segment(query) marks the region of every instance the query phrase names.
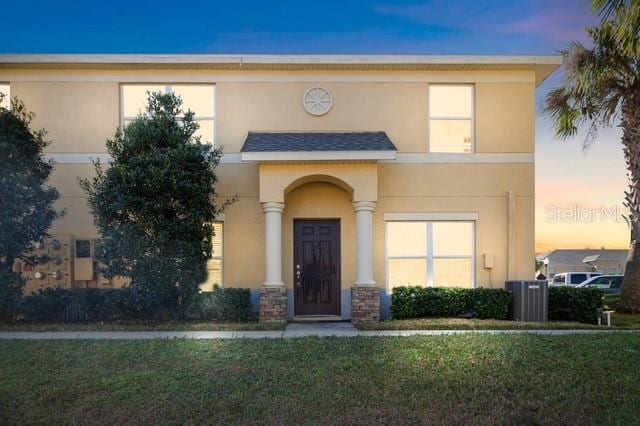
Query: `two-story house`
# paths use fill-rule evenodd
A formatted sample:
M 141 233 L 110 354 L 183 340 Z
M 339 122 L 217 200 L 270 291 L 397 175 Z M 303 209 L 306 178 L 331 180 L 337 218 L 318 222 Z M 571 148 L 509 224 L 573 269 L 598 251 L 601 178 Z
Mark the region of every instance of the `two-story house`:
M 133 55 L 0 55 L 0 90 L 22 99 L 35 114 L 34 127 L 45 127 L 51 142 L 46 155 L 57 163 L 50 183 L 62 193 L 59 205 L 68 211 L 51 229 L 52 237 L 39 248 L 53 259 L 48 264 L 22 267 L 31 291 L 44 286 L 89 287 L 119 286 L 123 283 L 104 279 L 95 273 L 92 251 L 98 235 L 77 178 L 92 175 L 91 158 L 109 162 L 104 142 L 143 109 L 147 91 L 176 92 L 195 114 L 204 140 L 225 150 L 218 170 L 220 195 L 239 197 L 216 224 L 214 254 L 209 263 L 210 275 L 202 290 L 215 286 L 251 288 L 262 320 L 284 320 L 298 317 L 371 319 L 387 313 L 391 289 L 403 285 L 446 287 L 503 287 L 506 279 L 531 279 L 534 275 L 534 168 L 536 87 L 561 64 L 558 56 L 409 56 Z

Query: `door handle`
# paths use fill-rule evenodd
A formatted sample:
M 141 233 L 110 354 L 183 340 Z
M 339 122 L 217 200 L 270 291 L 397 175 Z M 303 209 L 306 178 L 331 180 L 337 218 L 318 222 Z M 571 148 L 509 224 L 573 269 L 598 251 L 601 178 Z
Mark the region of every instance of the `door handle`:
M 296 264 L 296 273 L 295 271 L 296 279 L 296 286 L 300 286 L 301 284 L 300 279 L 301 281 L 301 271 L 299 263 L 297 266 Z

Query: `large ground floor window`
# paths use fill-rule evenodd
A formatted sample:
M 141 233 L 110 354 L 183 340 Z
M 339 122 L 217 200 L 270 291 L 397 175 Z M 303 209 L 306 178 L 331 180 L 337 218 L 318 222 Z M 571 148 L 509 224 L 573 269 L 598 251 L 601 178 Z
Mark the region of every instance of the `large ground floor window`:
M 388 288 L 392 289 L 397 286 L 452 287 L 473 288 L 475 283 L 474 262 L 474 253 L 475 227 L 473 221 L 387 221 L 386 228 L 387 277 Z

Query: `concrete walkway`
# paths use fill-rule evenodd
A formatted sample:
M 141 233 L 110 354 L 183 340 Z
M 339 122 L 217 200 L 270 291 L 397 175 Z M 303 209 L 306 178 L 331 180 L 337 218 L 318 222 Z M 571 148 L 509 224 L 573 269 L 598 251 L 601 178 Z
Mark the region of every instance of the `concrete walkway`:
M 511 335 L 524 334 L 556 336 L 619 333 L 640 333 L 640 330 L 615 330 L 603 328 L 602 330 L 549 330 L 545 329 L 531 330 L 374 330 L 360 331 L 347 322 L 338 322 L 316 323 L 289 323 L 284 331 L 79 331 L 51 332 L 0 332 L 0 339 L 39 340 L 131 340 L 172 339 L 177 338 L 203 340 L 220 339 L 272 339 L 314 337 L 389 337 L 432 336 L 474 334 L 507 334 Z

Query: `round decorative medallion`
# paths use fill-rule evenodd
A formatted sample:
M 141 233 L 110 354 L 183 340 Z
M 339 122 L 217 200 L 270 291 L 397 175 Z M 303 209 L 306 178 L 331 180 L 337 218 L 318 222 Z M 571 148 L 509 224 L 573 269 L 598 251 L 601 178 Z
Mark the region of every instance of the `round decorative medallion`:
M 309 89 L 304 93 L 303 100 L 303 106 L 308 113 L 316 116 L 320 116 L 328 113 L 332 106 L 333 99 L 329 91 L 320 87 L 314 87 Z

